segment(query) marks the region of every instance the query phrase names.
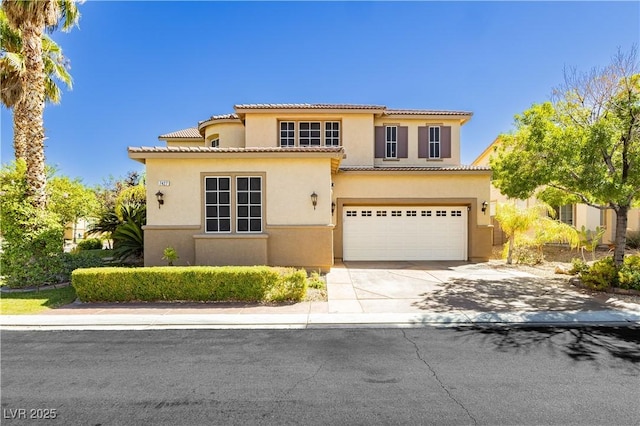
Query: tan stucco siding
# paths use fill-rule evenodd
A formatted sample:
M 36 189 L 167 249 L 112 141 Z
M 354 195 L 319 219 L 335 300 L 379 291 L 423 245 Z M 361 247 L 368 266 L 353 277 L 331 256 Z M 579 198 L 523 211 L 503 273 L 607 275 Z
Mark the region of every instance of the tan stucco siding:
M 342 207 L 356 204 L 365 205 L 377 204 L 386 205 L 462 205 L 469 207 L 468 257 L 473 261 L 487 260 L 491 254 L 492 236 L 491 217 L 481 211 L 482 202 L 489 200 L 489 174 L 483 173 L 430 174 L 432 175 L 399 173 L 343 173 L 334 176 L 334 197 L 337 207 L 333 218 L 336 225 L 334 232 L 334 255 L 338 258 L 342 258 Z
M 342 166 L 373 166 L 374 162 L 374 133 L 373 116 L 370 114 L 355 114 L 342 117 L 341 142 L 345 150 L 345 158 L 341 161 Z
M 220 143 L 219 148 L 241 148 L 245 147 L 245 129 L 241 122 L 234 123 L 226 122 L 219 123 L 213 123 L 205 128 L 205 146 L 211 146 L 211 141 L 216 138 L 219 138 Z
M 148 225 L 202 225 L 203 217 L 203 176 L 208 175 L 217 176 L 226 175 L 233 176 L 239 174 L 248 176 L 264 174 L 265 178 L 263 183 L 264 195 L 263 205 L 265 224 L 274 225 L 294 224 L 299 225 L 331 224 L 331 164 L 329 158 L 291 159 L 268 159 L 262 158 L 240 159 L 177 159 L 147 159 L 147 199 L 150 207 L 147 214 Z M 165 204 L 158 209 L 155 194 L 159 190 L 164 193 Z M 318 205 L 314 210 L 310 196 L 314 191 L 318 196 Z M 169 186 L 159 186 L 159 181 L 169 181 Z
M 204 139 L 200 140 L 196 139 L 167 139 L 166 142 L 166 146 L 186 147 L 199 146 L 205 146 L 205 144 Z
M 408 158 L 400 158 L 391 160 L 380 158 L 374 160 L 376 166 L 407 166 L 430 167 L 440 167 L 460 165 L 460 136 L 461 128 L 459 121 L 451 120 L 429 121 L 413 119 L 400 119 L 392 117 L 380 117 L 375 119 L 374 126 L 385 126 L 389 125 L 406 126 L 408 129 Z M 451 158 L 436 159 L 418 158 L 418 127 L 428 127 L 429 126 L 451 126 Z M 372 152 L 372 158 L 374 157 Z

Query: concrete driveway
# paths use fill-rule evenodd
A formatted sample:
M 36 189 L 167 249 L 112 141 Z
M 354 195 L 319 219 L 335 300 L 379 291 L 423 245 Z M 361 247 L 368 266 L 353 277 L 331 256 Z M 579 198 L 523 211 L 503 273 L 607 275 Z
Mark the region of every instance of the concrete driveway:
M 395 313 L 428 312 L 441 313 L 464 312 L 495 312 L 500 313 L 546 311 L 598 311 L 616 309 L 613 305 L 606 303 L 606 299 L 598 299 L 582 292 L 568 284 L 565 279 L 546 279 L 514 269 L 498 268 L 487 263 L 433 262 L 347 262 L 335 265 L 327 276 L 329 307 L 329 313 Z

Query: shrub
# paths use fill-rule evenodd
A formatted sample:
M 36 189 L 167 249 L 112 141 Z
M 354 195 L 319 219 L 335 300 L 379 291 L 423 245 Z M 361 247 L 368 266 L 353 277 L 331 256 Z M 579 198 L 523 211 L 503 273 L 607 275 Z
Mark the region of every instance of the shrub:
M 200 301 L 274 301 L 289 300 L 300 301 L 306 293 L 306 273 L 301 270 L 271 268 L 266 266 L 244 267 L 199 267 L 165 267 L 125 268 L 117 267 L 78 269 L 72 273 L 72 283 L 80 300 L 87 302 L 110 301 L 124 302 L 129 301 L 177 301 L 181 300 Z
M 63 270 L 59 281 L 68 281 L 71 277 L 72 272 L 77 269 L 84 268 L 102 267 L 105 264 L 100 254 L 93 251 L 81 251 L 76 253 L 62 253 Z
M 521 243 L 515 245 L 512 252 L 512 257 L 516 264 L 532 265 L 541 264 L 544 260 L 543 253 L 535 247 Z M 508 245 L 506 244 L 503 253 L 504 258 L 508 250 Z
M 618 273 L 618 281 L 620 288 L 627 289 L 640 290 L 640 256 L 634 256 L 625 257 L 623 265 Z
M 632 231 L 627 233 L 626 238 L 626 244 L 628 248 L 633 249 L 640 249 L 640 231 Z
M 582 281 L 586 286 L 595 290 L 604 290 L 613 287 L 617 287 L 618 283 L 618 270 L 615 265 L 612 257 L 605 257 L 595 262 L 588 271 L 581 273 L 580 277 Z
M 570 273 L 574 275 L 579 275 L 588 272 L 589 268 L 589 266 L 583 259 L 577 258 L 573 258 L 571 262 L 572 266 L 568 273 Z
M 173 262 L 180 258 L 179 257 L 177 251 L 172 247 L 166 247 L 163 252 L 163 255 L 162 260 L 166 260 L 168 262 L 168 266 L 173 266 Z
M 102 249 L 102 242 L 100 239 L 96 238 L 89 238 L 78 242 L 77 246 L 77 250 L 79 251 L 94 250 L 98 250 Z

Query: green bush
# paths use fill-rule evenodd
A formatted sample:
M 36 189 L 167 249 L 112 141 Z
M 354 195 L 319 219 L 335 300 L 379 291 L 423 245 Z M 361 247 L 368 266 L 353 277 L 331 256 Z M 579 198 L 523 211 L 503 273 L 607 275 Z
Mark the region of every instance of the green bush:
M 89 238 L 78 242 L 77 246 L 77 250 L 79 251 L 94 250 L 98 250 L 102 249 L 103 245 L 101 240 L 97 238 Z
M 595 290 L 604 290 L 609 288 L 618 286 L 618 270 L 615 265 L 612 257 L 605 257 L 595 262 L 588 271 L 581 273 L 580 277 L 582 281 L 586 286 Z
M 104 265 L 104 262 L 98 251 L 81 251 L 76 253 L 63 253 L 62 255 L 63 269 L 60 281 L 68 281 L 70 278 L 73 271 L 82 268 L 87 268 L 100 267 Z
M 82 269 L 75 270 L 72 274 L 72 284 L 81 300 L 85 302 L 107 301 L 111 302 L 142 301 L 249 301 L 253 302 L 262 301 L 301 300 L 306 292 L 306 275 L 304 271 L 261 266 L 249 267 L 197 267 L 163 267 L 129 268 L 114 267 Z
M 572 265 L 571 269 L 568 272 L 574 275 L 579 275 L 585 273 L 589 271 L 589 266 L 583 259 L 577 258 L 573 258 L 571 261 Z
M 619 287 L 625 289 L 631 289 L 640 291 L 640 256 L 635 255 L 625 257 L 623 265 L 618 273 L 618 279 Z

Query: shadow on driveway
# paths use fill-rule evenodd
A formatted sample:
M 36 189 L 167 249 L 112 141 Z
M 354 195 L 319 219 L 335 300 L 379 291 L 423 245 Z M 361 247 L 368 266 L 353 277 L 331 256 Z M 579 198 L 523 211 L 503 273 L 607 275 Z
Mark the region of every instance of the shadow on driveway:
M 595 311 L 612 309 L 602 301 L 571 288 L 569 284 L 560 280 L 552 280 L 535 277 L 511 277 L 507 279 L 494 280 L 467 278 L 455 278 L 442 284 L 440 288 L 420 294 L 421 299 L 413 305 L 425 311 L 444 312 L 452 310 L 471 310 L 481 312 L 543 311 Z

